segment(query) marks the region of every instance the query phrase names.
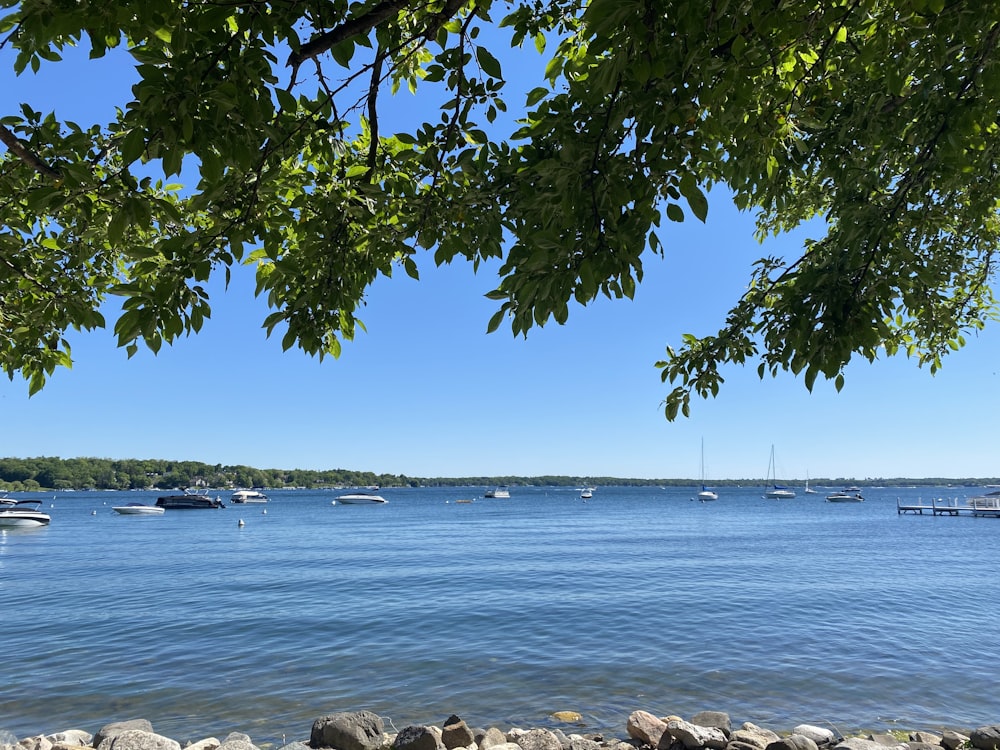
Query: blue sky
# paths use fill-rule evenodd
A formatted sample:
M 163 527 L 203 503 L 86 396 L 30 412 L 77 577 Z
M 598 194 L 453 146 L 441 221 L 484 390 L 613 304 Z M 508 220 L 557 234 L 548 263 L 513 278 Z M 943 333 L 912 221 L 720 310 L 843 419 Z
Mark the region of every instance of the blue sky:
M 436 269 L 429 254 L 418 258 L 422 279 L 417 283 L 401 271 L 375 284 L 360 315 L 368 330 L 346 344 L 341 359 L 319 361 L 294 350 L 281 352 L 280 335 L 268 340 L 260 327 L 268 308 L 253 296 L 252 269 L 240 269 L 227 291 L 213 283 L 213 314 L 201 333 L 154 354 L 142 350 L 129 361 L 109 331 L 69 335 L 76 366 L 56 373 L 42 392 L 29 399 L 23 380 L 0 380 L 0 456 L 37 456 L 180 459 L 271 468 L 343 468 L 417 476 L 562 475 L 637 477 L 698 477 L 702 438 L 708 478 L 764 477 L 773 443 L 780 477 L 990 477 L 1000 475 L 993 436 L 1000 411 L 992 394 L 998 383 L 997 331 L 991 328 L 949 359 L 935 377 L 904 358 L 851 364 L 842 393 L 824 380 L 811 392 L 789 375 L 759 380 L 755 366 L 725 368 L 726 381 L 718 399 L 693 402 L 693 417 L 667 423 L 661 407 L 667 392 L 653 363 L 685 333 L 713 334 L 745 286 L 752 261 L 766 254 L 796 254 L 804 234 L 772 240 L 762 247 L 754 240 L 752 217 L 737 212 L 718 191 L 711 196 L 708 223 L 663 224 L 666 259 L 646 254 L 644 279 L 633 301 L 601 301 L 572 309 L 566 326 L 552 324 L 517 339 L 505 327 L 487 336 L 486 325 L 497 305 L 483 296 L 496 285 L 495 269 L 459 264 Z M 26 99 L 34 108 L 87 122 L 107 120 L 101 109 L 127 89 L 131 71 L 120 60 L 56 67 L 40 76 L 11 77 L 12 53 L 0 49 L 1 117 Z

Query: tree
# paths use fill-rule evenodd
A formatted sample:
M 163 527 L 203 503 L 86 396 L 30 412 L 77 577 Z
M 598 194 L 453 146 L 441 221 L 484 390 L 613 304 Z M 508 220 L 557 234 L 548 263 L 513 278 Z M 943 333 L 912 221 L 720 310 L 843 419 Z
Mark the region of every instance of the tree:
M 687 337 L 657 365 L 674 388 L 664 400 L 667 418 L 689 413 L 691 396 L 717 393 L 724 363 L 756 362 L 761 376 L 787 368 L 811 387 L 820 374 L 842 386 L 844 366 L 856 355 L 869 359 L 902 352 L 931 369 L 996 313 L 991 287 L 997 239 L 1000 4 L 956 0 L 544 0 L 502 4 L 484 0 L 316 0 L 232 3 L 112 0 L 98 4 L 0 0 L 2 49 L 18 72 L 57 62 L 67 45 L 89 45 L 92 58 L 127 50 L 138 66 L 134 97 L 101 123 L 81 125 L 33 110 L 28 103 L 0 118 L 0 216 L 0 367 L 26 377 L 34 394 L 57 366 L 71 364 L 68 331 L 104 327 L 103 305 L 112 294 L 124 299 L 113 329 L 129 355 L 199 330 L 211 311 L 203 283 L 238 263 L 256 264 L 257 289 L 272 309 L 263 326 L 315 356 L 336 355 L 356 331 L 356 312 L 374 278 L 400 269 L 417 278 L 420 252 L 431 251 L 435 262 L 502 260 L 491 331 L 508 321 L 515 335 L 568 316 L 570 303 L 633 295 L 647 257 L 663 253 L 660 222 L 707 217 L 709 188 L 723 186 L 740 208 L 755 213 L 760 237 L 820 219 L 825 234 L 805 242 L 799 258 L 762 258 L 717 335 Z M 538 88 L 508 95 L 509 48 L 533 47 L 548 57 Z M 384 124 L 385 97 L 406 86 L 440 109 L 434 118 Z M 183 189 L 164 182 L 183 173 L 194 177 Z

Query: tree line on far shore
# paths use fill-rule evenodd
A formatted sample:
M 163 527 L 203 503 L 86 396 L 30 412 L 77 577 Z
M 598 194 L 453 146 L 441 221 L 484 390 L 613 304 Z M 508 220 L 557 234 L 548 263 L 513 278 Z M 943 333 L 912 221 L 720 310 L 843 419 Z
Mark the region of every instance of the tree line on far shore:
M 36 457 L 32 458 L 0 458 L 0 490 L 12 491 L 59 490 L 133 490 L 190 487 L 230 488 L 234 487 L 305 488 L 372 486 L 389 487 L 518 485 L 527 486 L 690 486 L 697 483 L 693 478 L 628 478 L 601 476 L 584 477 L 559 475 L 531 476 L 419 477 L 343 469 L 318 470 L 298 469 L 262 469 L 240 465 L 233 466 L 161 459 L 127 459 Z M 1000 483 L 997 478 L 936 478 L 908 478 L 815 478 L 810 481 L 818 486 L 863 485 L 960 485 L 977 486 Z M 713 480 L 713 486 L 742 486 L 762 484 L 761 478 Z

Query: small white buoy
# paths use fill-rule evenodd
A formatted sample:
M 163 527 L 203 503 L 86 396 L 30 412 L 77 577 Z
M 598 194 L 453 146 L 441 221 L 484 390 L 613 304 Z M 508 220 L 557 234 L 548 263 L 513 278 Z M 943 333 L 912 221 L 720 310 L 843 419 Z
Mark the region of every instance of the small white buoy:
M 238 524 L 239 527 L 244 527 L 245 525 L 243 519 L 239 519 Z
M 97 515 L 97 511 L 95 509 L 93 512 L 92 510 L 92 515 Z
M 267 515 L 267 511 L 265 508 L 262 512 L 262 515 Z

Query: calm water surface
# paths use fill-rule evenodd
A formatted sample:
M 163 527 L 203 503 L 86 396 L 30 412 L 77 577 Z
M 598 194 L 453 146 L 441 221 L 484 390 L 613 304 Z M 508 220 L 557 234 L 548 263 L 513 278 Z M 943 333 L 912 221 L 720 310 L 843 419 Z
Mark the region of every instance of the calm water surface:
M 965 497 L 975 490 L 871 488 L 862 504 L 827 504 L 822 493 L 787 501 L 763 500 L 759 488 L 721 488 L 718 503 L 693 503 L 694 489 L 601 488 L 585 503 L 577 491 L 515 487 L 509 500 L 484 500 L 481 489 L 385 489 L 385 506 L 334 506 L 332 492 L 273 491 L 271 503 L 207 511 L 167 511 L 161 518 L 114 515 L 114 504 L 155 501 L 156 493 L 60 493 L 46 501 L 53 523 L 42 529 L 0 533 L 0 610 L 6 654 L 0 663 L 0 728 L 21 736 L 76 727 L 93 732 L 106 722 L 143 716 L 161 733 L 183 741 L 244 730 L 260 745 L 307 738 L 313 719 L 331 711 L 373 709 L 394 725 L 441 722 L 455 712 L 472 725 L 547 726 L 552 710 L 580 710 L 586 729 L 624 736 L 624 721 L 633 709 L 684 715 L 712 708 L 780 731 L 802 722 L 832 724 L 842 732 L 857 728 L 973 726 L 1000 721 L 993 639 L 999 618 L 1000 520 L 896 515 L 895 498 Z

